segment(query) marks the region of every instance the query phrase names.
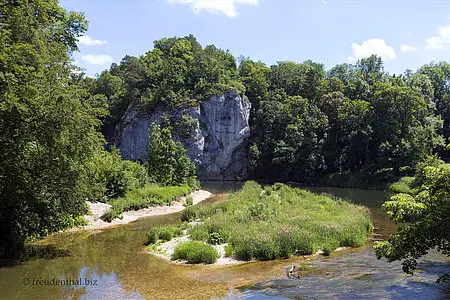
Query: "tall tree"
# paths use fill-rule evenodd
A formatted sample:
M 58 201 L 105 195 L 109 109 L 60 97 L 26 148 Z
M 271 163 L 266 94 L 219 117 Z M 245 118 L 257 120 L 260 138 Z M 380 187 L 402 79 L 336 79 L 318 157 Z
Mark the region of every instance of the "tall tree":
M 196 176 L 196 170 L 195 166 L 186 155 L 186 151 L 183 147 L 181 143 L 172 140 L 171 129 L 166 126 L 162 128 L 159 125 L 153 124 L 150 136 L 149 137 L 149 145 L 147 165 L 149 177 L 153 182 L 166 185 L 176 185 L 187 184 L 194 187 L 197 185 Z
M 93 154 L 101 145 L 101 134 L 96 130 L 100 124 L 97 118 L 104 114 L 104 110 L 92 107 L 91 102 L 85 99 L 85 90 L 77 85 L 71 84 L 70 75 L 73 69 L 69 55 L 77 49 L 76 40 L 87 28 L 87 23 L 82 14 L 66 11 L 59 6 L 57 0 L 11 0 L 1 5 L 0 23 L 0 120 L 0 254 L 10 254 L 22 246 L 26 239 L 51 233 L 73 225 L 74 219 L 86 212 L 84 200 L 90 192 L 86 183 L 86 166 Z

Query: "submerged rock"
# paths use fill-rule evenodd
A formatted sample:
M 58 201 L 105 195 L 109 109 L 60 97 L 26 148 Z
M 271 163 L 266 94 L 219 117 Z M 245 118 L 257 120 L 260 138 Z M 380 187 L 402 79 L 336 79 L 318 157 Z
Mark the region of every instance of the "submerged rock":
M 147 153 L 149 130 L 153 122 L 160 123 L 163 115 L 169 115 L 181 121 L 185 114 L 195 121 L 187 136 L 174 131 L 174 139 L 180 141 L 187 150 L 190 158 L 197 166 L 197 174 L 200 179 L 225 180 L 242 180 L 247 176 L 249 165 L 247 151 L 247 144 L 250 134 L 249 119 L 251 103 L 235 92 L 227 92 L 222 95 L 212 97 L 198 106 L 170 111 L 158 110 L 149 114 L 143 113 L 132 107 L 128 109 L 117 129 L 115 143 L 119 148 L 123 157 L 132 160 L 145 160 Z

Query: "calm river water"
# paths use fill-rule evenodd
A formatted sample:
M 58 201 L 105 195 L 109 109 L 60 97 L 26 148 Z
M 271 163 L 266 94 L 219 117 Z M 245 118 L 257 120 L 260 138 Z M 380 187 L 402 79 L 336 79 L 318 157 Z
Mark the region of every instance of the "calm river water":
M 404 274 L 399 263 L 389 263 L 377 260 L 372 249 L 373 243 L 369 242 L 366 247 L 335 253 L 328 257 L 316 257 L 310 260 L 300 257 L 271 261 L 250 263 L 227 267 L 173 265 L 148 254 L 144 245 L 148 228 L 156 224 L 167 224 L 179 221 L 181 213 L 145 218 L 130 224 L 103 231 L 66 233 L 58 234 L 36 243 L 35 248 L 47 256 L 15 266 L 0 268 L 0 299 L 209 299 L 213 298 L 246 299 L 382 299 L 390 298 L 403 299 L 444 299 L 449 297 L 449 286 L 435 284 L 436 278 L 450 268 L 449 260 L 437 253 L 431 253 L 423 259 L 417 272 L 412 276 Z M 370 208 L 375 230 L 374 239 L 382 238 L 395 231 L 395 225 L 387 220 L 385 214 L 378 208 L 388 196 L 385 192 L 342 188 L 309 188 L 315 192 L 323 192 L 346 198 Z M 207 201 L 226 201 L 227 193 L 240 187 L 241 183 L 212 183 L 204 182 L 202 188 L 217 194 Z M 299 279 L 287 279 L 285 267 L 304 264 L 311 268 Z M 55 285 L 59 280 L 66 280 L 67 285 Z

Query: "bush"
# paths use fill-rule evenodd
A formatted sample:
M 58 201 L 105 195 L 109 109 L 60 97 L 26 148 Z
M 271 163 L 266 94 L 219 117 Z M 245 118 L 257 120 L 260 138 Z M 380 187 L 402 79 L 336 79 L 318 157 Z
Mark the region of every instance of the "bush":
M 182 259 L 187 260 L 188 263 L 208 263 L 208 264 L 216 262 L 218 255 L 217 251 L 210 245 L 197 241 L 189 241 L 180 244 L 176 247 L 174 252 L 172 256 L 172 260 Z
M 233 247 L 231 243 L 230 243 L 226 245 L 224 249 L 225 251 L 225 257 L 231 257 L 233 254 Z
M 196 219 L 198 210 L 198 208 L 192 207 L 187 207 L 187 208 L 183 210 L 182 214 L 181 219 L 183 222 L 190 222 Z
M 209 237 L 209 232 L 207 227 L 200 225 L 194 225 L 190 230 L 191 239 L 199 241 L 203 241 L 206 242 Z
M 214 233 L 210 233 L 207 239 L 207 243 L 210 244 L 215 245 L 222 244 L 224 242 L 220 234 L 216 232 L 212 232 Z
M 147 245 L 156 243 L 158 241 L 159 237 L 159 233 L 158 229 L 154 228 L 152 228 L 147 234 Z
M 89 223 L 84 216 L 79 216 L 75 218 L 74 223 L 75 226 L 80 227 L 87 226 Z
M 183 205 L 186 207 L 192 206 L 193 204 L 193 198 L 191 196 L 187 196 L 185 201 Z
M 185 229 L 185 225 L 181 225 L 155 227 L 151 228 L 147 234 L 147 245 L 156 243 L 159 240 L 165 241 L 169 241 L 174 237 L 176 237 L 182 235 L 183 229 Z
M 389 185 L 389 191 L 390 191 L 394 193 L 399 193 L 414 194 L 413 185 L 415 178 L 413 177 L 401 177 L 400 180 Z
M 101 217 L 102 220 L 106 222 L 112 222 L 113 219 L 118 218 L 122 219 L 122 212 L 119 211 L 114 209 L 109 209 L 111 210 L 106 211 Z
M 92 190 L 91 198 L 101 201 L 105 201 L 110 198 L 122 197 L 126 192 L 134 189 L 141 188 L 147 183 L 149 179 L 145 167 L 138 162 L 123 160 L 118 149 L 116 147 L 110 152 L 102 150 L 95 153 L 92 160 L 89 164 L 87 170 L 92 181 L 91 183 L 94 188 Z
M 161 229 L 158 236 L 159 238 L 160 239 L 164 241 L 170 241 L 173 237 L 174 233 L 172 228 L 170 227 L 166 228 L 161 228 Z

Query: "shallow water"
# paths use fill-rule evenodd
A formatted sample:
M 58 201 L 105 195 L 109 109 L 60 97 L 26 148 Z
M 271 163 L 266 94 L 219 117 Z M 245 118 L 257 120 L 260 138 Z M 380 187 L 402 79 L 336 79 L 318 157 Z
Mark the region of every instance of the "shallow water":
M 33 260 L 16 266 L 0 268 L 0 299 L 144 299 L 208 299 L 212 297 L 247 298 L 261 299 L 266 297 L 275 298 L 340 298 L 344 299 L 355 298 L 443 298 L 446 292 L 434 282 L 438 274 L 450 266 L 440 255 L 431 254 L 421 266 L 422 271 L 413 276 L 404 275 L 399 264 L 377 261 L 370 246 L 360 249 L 354 249 L 334 254 L 330 258 L 316 257 L 308 261 L 301 257 L 272 261 L 251 263 L 228 267 L 173 265 L 148 254 L 144 245 L 148 228 L 156 224 L 167 224 L 179 221 L 181 212 L 169 215 L 145 218 L 124 226 L 95 232 L 81 232 L 57 234 L 35 244 L 45 252 L 49 246 L 63 250 L 60 257 Z M 370 208 L 378 234 L 384 236 L 395 229 L 395 225 L 385 219 L 385 215 L 378 208 L 388 195 L 382 192 L 351 189 L 311 188 L 312 190 L 349 198 Z M 239 189 L 241 183 L 202 183 L 203 188 L 217 194 L 207 202 L 226 200 L 227 192 Z M 287 279 L 285 267 L 293 264 L 297 265 L 306 264 L 311 268 L 299 279 Z

